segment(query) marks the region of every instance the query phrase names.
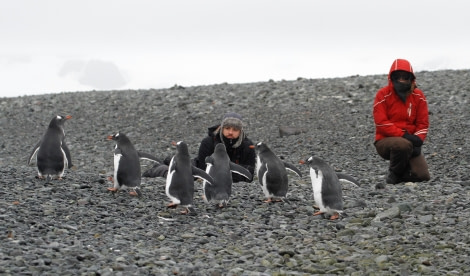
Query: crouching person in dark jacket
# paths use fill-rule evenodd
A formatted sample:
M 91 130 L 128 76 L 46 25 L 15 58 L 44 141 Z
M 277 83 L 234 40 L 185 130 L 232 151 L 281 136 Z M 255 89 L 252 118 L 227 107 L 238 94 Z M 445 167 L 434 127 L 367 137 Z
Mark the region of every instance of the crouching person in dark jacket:
M 208 135 L 201 142 L 198 153 L 198 156 L 192 160 L 194 165 L 204 171 L 206 168 L 205 158 L 213 154 L 216 144 L 220 143 L 224 143 L 228 155 L 231 161 L 244 167 L 254 176 L 256 157 L 255 150 L 249 147 L 254 144 L 246 135 L 243 128 L 243 123 L 241 115 L 233 112 L 229 112 L 224 115 L 221 124 L 214 126 L 208 128 Z M 168 166 L 171 158 L 166 158 L 163 164 L 157 164 L 143 173 L 143 177 L 166 177 L 168 172 Z M 247 179 L 240 175 L 235 173 L 232 173 L 233 182 L 247 181 Z

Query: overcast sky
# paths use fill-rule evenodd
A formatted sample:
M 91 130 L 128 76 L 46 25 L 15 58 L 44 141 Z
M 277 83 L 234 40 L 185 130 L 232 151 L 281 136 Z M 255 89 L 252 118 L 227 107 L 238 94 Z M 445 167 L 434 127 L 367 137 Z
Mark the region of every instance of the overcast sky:
M 342 77 L 356 75 L 385 74 L 395 58 L 405 58 L 411 62 L 415 70 L 470 69 L 470 38 L 468 34 L 470 1 L 402 0 L 388 1 L 366 0 L 317 1 L 313 0 L 239 0 L 235 1 L 215 0 L 44 0 L 2 1 L 0 8 L 0 97 L 63 92 L 100 90 L 165 88 L 178 84 L 183 86 L 204 85 L 226 82 L 237 83 L 303 78 Z

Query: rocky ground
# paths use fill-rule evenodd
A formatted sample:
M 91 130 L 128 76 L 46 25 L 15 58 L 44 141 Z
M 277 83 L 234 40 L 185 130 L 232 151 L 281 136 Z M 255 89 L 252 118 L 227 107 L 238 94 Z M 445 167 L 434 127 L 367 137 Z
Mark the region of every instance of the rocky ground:
M 373 146 L 374 128 L 371 112 L 375 92 L 386 83 L 386 75 L 381 75 L 326 79 L 299 79 L 292 81 L 272 81 L 244 84 L 222 84 L 192 87 L 176 86 L 160 90 L 99 91 L 42 95 L 0 99 L 1 124 L 0 162 L 0 275 L 300 275 L 323 274 L 372 275 L 470 275 L 470 243 L 469 226 L 470 208 L 469 139 L 470 117 L 468 81 L 470 70 L 416 72 L 419 85 L 428 97 L 431 128 L 423 149 L 433 177 L 428 182 L 387 185 L 386 189 L 376 190 L 375 185 L 383 181 L 388 164 L 376 154 Z M 263 141 L 284 160 L 299 166 L 304 176 L 300 178 L 290 173 L 289 202 L 271 204 L 263 203 L 263 194 L 259 182 L 234 184 L 232 198 L 227 208 L 219 209 L 205 204 L 201 198 L 201 184 L 196 181 L 195 206 L 198 216 L 181 215 L 178 210 L 168 209 L 163 178 L 142 178 L 142 198 L 134 198 L 125 193 L 111 194 L 105 189 L 112 185 L 107 179 L 113 172 L 113 143 L 104 138 L 120 130 L 128 135 L 137 149 L 162 158 L 175 153 L 171 141 L 185 140 L 193 157 L 208 126 L 217 124 L 226 111 L 239 112 L 244 116 L 248 135 L 254 142 Z M 74 116 L 65 125 L 67 140 L 75 167 L 67 171 L 63 180 L 54 180 L 50 185 L 36 178 L 36 167 L 26 165 L 29 154 L 44 132 L 52 117 L 58 114 Z M 340 220 L 332 221 L 313 215 L 313 194 L 307 167 L 297 164 L 313 154 L 321 157 L 339 172 L 347 173 L 359 179 L 360 187 L 343 184 L 344 212 Z M 283 126 L 296 128 L 301 133 L 281 137 L 278 129 Z M 143 170 L 153 165 L 149 161 L 142 161 Z

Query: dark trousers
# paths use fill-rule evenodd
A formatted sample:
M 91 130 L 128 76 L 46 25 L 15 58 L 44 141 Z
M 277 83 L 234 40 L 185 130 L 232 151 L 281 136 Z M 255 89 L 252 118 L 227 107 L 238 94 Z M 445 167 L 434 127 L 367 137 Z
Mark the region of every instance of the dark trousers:
M 400 137 L 388 137 L 380 140 L 375 143 L 375 146 L 378 154 L 383 158 L 390 161 L 389 170 L 399 177 L 400 177 L 402 181 L 411 181 L 415 182 L 426 181 L 430 179 L 429 169 L 423 154 L 423 152 L 416 156 L 412 157 L 413 147 L 412 143 L 407 139 Z

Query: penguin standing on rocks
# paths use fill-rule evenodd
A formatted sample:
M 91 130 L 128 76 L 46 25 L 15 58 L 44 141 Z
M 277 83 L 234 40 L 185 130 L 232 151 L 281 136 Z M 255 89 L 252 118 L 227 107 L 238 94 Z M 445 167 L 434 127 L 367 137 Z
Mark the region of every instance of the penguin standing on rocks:
M 330 215 L 330 219 L 333 220 L 338 219 L 343 209 L 342 188 L 338 175 L 325 161 L 320 158 L 315 156 L 312 156 L 302 163 L 309 165 L 314 197 L 314 201 L 320 210 L 313 215 L 327 214 Z M 345 174 L 339 174 L 341 179 L 357 185 L 357 181 L 352 177 Z
M 46 132 L 40 141 L 36 145 L 33 150 L 28 159 L 28 165 L 30 165 L 35 154 L 36 154 L 36 162 L 38 169 L 38 178 L 42 179 L 46 178 L 48 183 L 55 175 L 60 179 L 61 179 L 67 166 L 69 168 L 73 167 L 70 152 L 66 144 L 65 139 L 64 122 L 72 118 L 70 115 L 64 116 L 57 115 L 51 120 Z
M 128 137 L 122 132 L 115 133 L 117 134 L 107 136 L 107 140 L 114 141 L 116 142 L 114 153 L 114 171 L 113 176 L 108 179 L 114 182 L 113 188 L 108 188 L 109 191 L 116 192 L 122 188 L 131 188 L 130 195 L 135 196 L 141 196 L 140 188 L 141 180 L 141 174 L 140 159 L 146 159 L 155 162 L 159 162 L 155 157 L 149 154 L 140 152 L 136 150 Z
M 268 199 L 264 202 L 281 201 L 285 198 L 288 190 L 288 182 L 287 169 L 295 173 L 300 177 L 302 176 L 300 170 L 291 164 L 284 162 L 272 152 L 266 144 L 262 142 L 258 142 L 254 147 L 256 154 L 256 167 L 255 172 L 262 187 L 263 192 Z
M 196 213 L 193 207 L 194 185 L 194 177 L 207 181 L 211 184 L 215 183 L 211 176 L 204 171 L 192 165 L 188 149 L 187 144 L 181 141 L 176 144 L 176 154 L 171 158 L 166 181 L 166 193 L 172 202 L 166 207 L 175 208 L 180 205 L 186 208 L 182 213 L 185 214 L 196 214 Z
M 231 161 L 226 151 L 226 147 L 223 143 L 219 143 L 215 146 L 214 153 L 210 156 L 206 157 L 206 171 L 213 179 L 215 183 L 211 184 L 206 181 L 203 181 L 203 185 L 204 201 L 207 203 L 216 202 L 221 209 L 226 206 L 230 198 L 233 180 L 232 179 L 232 172 L 241 175 L 250 181 L 253 175 L 245 168 Z

